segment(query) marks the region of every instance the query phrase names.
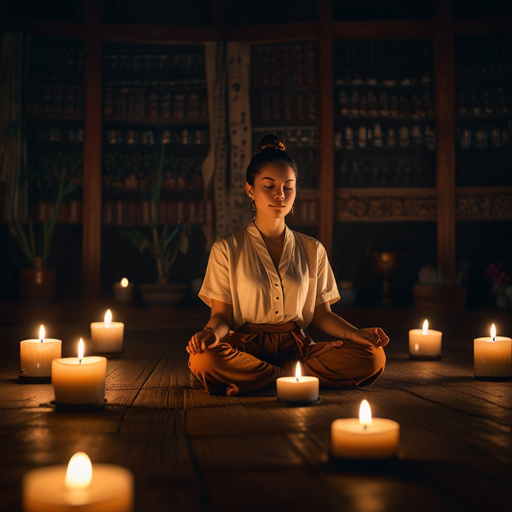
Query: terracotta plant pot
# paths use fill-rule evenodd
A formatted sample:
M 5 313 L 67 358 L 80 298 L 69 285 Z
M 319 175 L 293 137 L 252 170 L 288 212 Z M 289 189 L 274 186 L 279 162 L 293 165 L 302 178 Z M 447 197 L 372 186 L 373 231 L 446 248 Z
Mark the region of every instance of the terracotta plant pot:
M 46 268 L 41 258 L 35 258 L 33 267 L 29 268 L 24 268 L 20 270 L 20 279 L 21 295 L 24 302 L 41 302 L 54 300 L 56 293 L 56 273 L 54 269 Z
M 466 303 L 467 291 L 464 286 L 450 285 L 429 285 L 413 284 L 413 300 L 415 309 L 423 311 L 463 311 Z

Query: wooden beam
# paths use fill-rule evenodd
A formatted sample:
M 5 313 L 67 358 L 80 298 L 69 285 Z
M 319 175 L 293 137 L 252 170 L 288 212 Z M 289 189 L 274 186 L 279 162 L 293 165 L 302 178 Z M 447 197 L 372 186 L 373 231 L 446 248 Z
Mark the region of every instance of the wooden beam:
M 436 155 L 436 183 L 438 194 L 437 221 L 437 263 L 447 284 L 453 284 L 456 278 L 455 215 L 455 104 L 454 53 L 454 44 L 452 10 L 452 2 L 447 0 L 436 0 L 436 12 L 437 30 L 434 42 L 434 75 L 436 96 L 435 105 L 437 150 Z
M 332 258 L 333 242 L 334 204 L 334 137 L 333 86 L 333 24 L 332 0 L 320 0 L 319 5 L 318 44 L 319 100 L 318 164 L 318 237 L 326 249 L 328 255 Z
M 76 39 L 83 39 L 85 36 L 85 28 L 83 23 L 59 21 L 20 19 L 5 19 L 0 22 L 0 29 L 5 30 L 10 30 L 26 32 L 32 35 L 37 35 L 49 37 L 54 37 Z
M 99 33 L 101 21 L 101 2 L 86 2 L 85 72 L 84 82 L 85 86 L 83 186 L 83 246 L 82 250 L 83 258 L 83 296 L 86 301 L 94 301 L 99 298 L 100 288 L 101 253 L 101 225 L 102 195 L 101 156 L 102 146 L 102 42 Z
M 508 15 L 504 15 L 502 16 L 490 16 L 478 18 L 469 18 L 454 20 L 453 23 L 454 35 L 469 35 L 504 32 L 512 32 L 512 16 Z
M 429 38 L 434 36 L 435 32 L 435 20 L 390 20 L 388 21 L 353 21 L 335 22 L 333 25 L 333 33 L 336 40 L 363 40 L 398 39 L 405 38 L 409 39 L 420 38 Z
M 212 27 L 198 27 L 163 25 L 125 24 L 103 23 L 101 27 L 101 36 L 106 41 L 127 41 L 133 43 L 160 44 L 172 44 L 203 43 L 209 40 L 217 40 L 222 38 L 223 28 L 218 26 Z
M 292 41 L 296 41 L 317 40 L 318 36 L 317 23 L 287 23 L 285 24 L 271 24 L 254 26 L 232 27 L 227 27 L 226 32 L 226 39 L 230 41 L 244 41 L 256 43 L 261 42 L 268 44 Z M 324 0 L 320 0 L 320 5 L 323 1 Z

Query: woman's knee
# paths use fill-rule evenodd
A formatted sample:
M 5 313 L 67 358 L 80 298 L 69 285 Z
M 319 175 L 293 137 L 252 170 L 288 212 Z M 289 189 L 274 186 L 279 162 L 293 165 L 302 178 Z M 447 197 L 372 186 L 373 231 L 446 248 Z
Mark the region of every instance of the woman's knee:
M 218 358 L 215 350 L 210 349 L 202 352 L 190 355 L 188 365 L 191 371 L 196 375 L 208 373 L 213 368 L 217 365 L 217 360 Z
M 376 381 L 383 373 L 386 363 L 386 356 L 383 347 L 374 347 L 368 355 L 360 360 L 361 379 L 357 387 L 367 386 Z

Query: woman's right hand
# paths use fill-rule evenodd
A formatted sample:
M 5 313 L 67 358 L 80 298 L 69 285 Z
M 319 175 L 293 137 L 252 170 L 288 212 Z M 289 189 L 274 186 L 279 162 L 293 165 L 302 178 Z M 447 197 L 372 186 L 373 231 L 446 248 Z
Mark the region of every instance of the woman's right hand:
M 197 354 L 203 352 L 209 348 L 212 348 L 218 344 L 219 338 L 215 331 L 211 329 L 203 329 L 192 336 L 186 348 L 187 352 L 192 355 Z

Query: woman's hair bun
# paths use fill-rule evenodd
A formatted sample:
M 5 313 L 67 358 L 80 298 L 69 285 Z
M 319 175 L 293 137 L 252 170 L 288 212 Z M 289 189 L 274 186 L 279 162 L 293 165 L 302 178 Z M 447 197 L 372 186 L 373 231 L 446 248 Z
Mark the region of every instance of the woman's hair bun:
M 261 139 L 258 145 L 257 152 L 259 152 L 264 149 L 269 147 L 277 150 L 286 151 L 286 147 L 284 143 L 280 138 L 275 135 L 271 134 L 267 134 Z

